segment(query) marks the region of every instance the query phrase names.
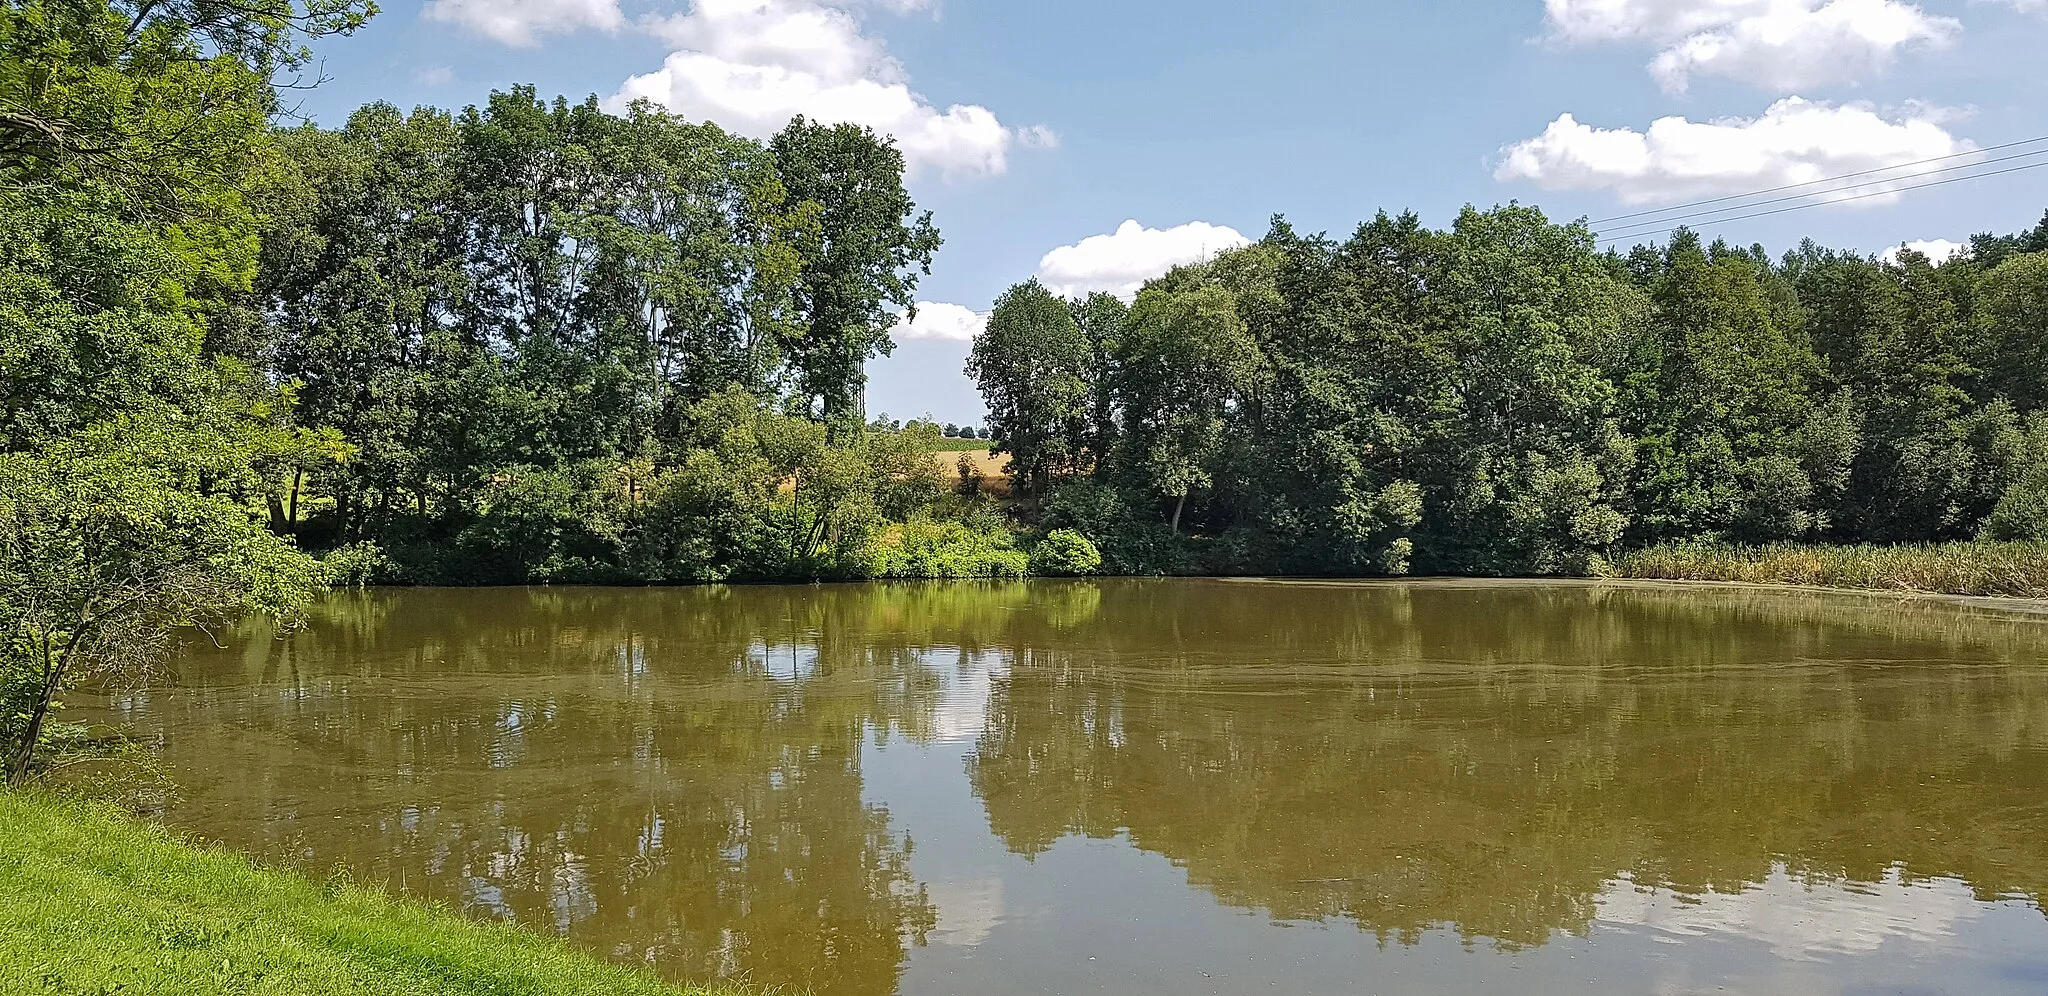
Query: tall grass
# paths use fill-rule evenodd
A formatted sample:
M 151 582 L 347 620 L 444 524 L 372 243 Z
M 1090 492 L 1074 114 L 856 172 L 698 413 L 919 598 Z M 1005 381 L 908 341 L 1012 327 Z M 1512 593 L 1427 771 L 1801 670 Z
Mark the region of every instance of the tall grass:
M 606 964 L 555 939 L 508 926 L 473 923 L 441 908 L 395 898 L 337 881 L 324 886 L 293 875 L 261 869 L 228 851 L 195 846 L 162 829 L 96 806 L 0 792 L 0 993 L 270 993 L 309 996 L 685 996 L 648 973 Z
M 1826 546 L 1785 545 L 1747 546 L 1676 542 L 1622 555 L 1614 564 L 1617 575 L 1623 578 L 1761 583 L 1989 596 L 2048 598 L 2048 543 L 1982 541 L 1946 544 Z

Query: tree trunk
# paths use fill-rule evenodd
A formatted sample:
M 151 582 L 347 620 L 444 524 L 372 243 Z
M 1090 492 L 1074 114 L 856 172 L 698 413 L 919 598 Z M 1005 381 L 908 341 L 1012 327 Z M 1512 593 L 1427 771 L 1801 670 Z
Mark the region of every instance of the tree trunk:
M 1185 494 L 1178 496 L 1176 505 L 1172 520 L 1172 529 L 1178 535 L 1183 512 L 1187 498 Z
M 302 490 L 304 468 L 295 468 L 294 477 L 287 510 L 288 518 L 292 528 L 292 532 L 296 533 L 296 527 L 299 520 L 299 503 Z
M 10 781 L 11 786 L 19 787 L 26 784 L 43 727 L 69 661 L 69 648 L 52 664 L 46 636 L 44 646 L 44 685 L 31 716 Z

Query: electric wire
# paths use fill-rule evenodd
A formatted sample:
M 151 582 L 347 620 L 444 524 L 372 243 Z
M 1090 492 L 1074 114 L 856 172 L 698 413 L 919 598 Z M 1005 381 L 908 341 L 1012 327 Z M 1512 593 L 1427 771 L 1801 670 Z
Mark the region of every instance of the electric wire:
M 1957 177 L 1877 191 L 1837 199 L 1827 200 L 1715 220 L 1709 224 L 1719 224 L 1778 215 L 1891 194 L 2043 168 L 2048 166 L 2048 162 L 2039 162 L 1989 172 Z M 1650 238 L 1669 234 L 1687 226 L 1677 225 L 1661 231 L 1649 231 L 1601 237 L 1596 241 L 1601 244 L 1616 243 L 1632 239 Z
M 1830 195 L 1876 186 L 1896 184 L 1902 181 L 1936 176 L 2008 162 L 2048 155 L 2048 148 L 1950 167 L 1876 180 L 1870 180 L 1828 189 L 1758 201 L 1750 201 L 1710 210 L 1644 221 L 1622 226 L 1620 231 L 1611 233 L 1609 237 L 1626 239 L 1636 229 L 1650 229 L 1661 225 L 1668 226 L 1697 219 L 1710 219 L 1715 215 L 1813 198 L 1827 198 L 1815 204 L 1836 203 L 1857 198 L 1835 198 Z M 1974 175 L 1997 175 L 1998 170 Z M 1893 190 L 1911 188 L 1888 187 Z
M 2039 137 L 1973 150 L 1831 177 L 1720 197 L 1696 201 L 1591 220 L 1588 224 L 1599 225 L 1700 207 L 1850 179 L 1977 155 L 2048 142 L 2048 134 Z M 1982 164 L 1974 163 L 1944 169 Z

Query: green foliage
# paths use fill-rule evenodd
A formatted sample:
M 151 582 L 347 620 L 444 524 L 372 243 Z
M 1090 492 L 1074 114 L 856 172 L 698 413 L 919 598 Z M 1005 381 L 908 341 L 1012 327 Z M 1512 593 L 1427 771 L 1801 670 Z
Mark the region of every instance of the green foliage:
M 1054 530 L 1071 530 L 1099 544 L 1103 573 L 1125 576 L 1182 575 L 1200 573 L 1203 567 L 1198 543 L 1172 529 L 1154 510 L 1149 500 L 1144 506 L 1133 506 L 1119 487 L 1091 479 L 1081 478 L 1057 482 L 1044 497 L 1040 514 L 1043 524 Z
M 458 579 L 490 578 L 515 583 L 602 584 L 624 579 L 617 567 L 623 551 L 621 493 L 606 480 L 608 468 L 597 462 L 563 468 L 511 467 L 495 476 L 484 492 L 479 516 L 454 537 L 449 576 Z
M 2041 251 L 2011 257 L 1984 274 L 1975 291 L 1976 323 L 1973 358 L 1985 389 L 2006 398 L 2023 411 L 2037 411 L 2048 405 L 2048 246 Z M 2048 222 L 2044 222 L 2043 234 L 2048 236 Z
M 162 661 L 176 628 L 219 626 L 246 610 L 288 617 L 310 598 L 318 582 L 317 565 L 263 527 L 246 502 L 198 487 L 187 477 L 195 468 L 161 458 L 191 446 L 172 429 L 127 417 L 105 428 L 37 454 L 0 454 L 0 654 L 5 759 L 12 782 L 28 779 L 53 710 L 61 708 L 60 694 L 77 683 L 134 681 Z
M 986 514 L 962 520 L 935 520 L 921 515 L 878 536 L 869 567 L 873 577 L 913 579 L 1024 578 L 1036 565 L 1035 557 L 1015 548 L 1011 527 L 996 517 Z
M 2018 541 L 2048 543 L 2048 481 L 2036 476 L 2016 484 L 2005 493 L 1995 507 L 1984 528 L 1984 538 L 1993 541 Z
M 1049 532 L 1033 549 L 1030 556 L 1031 572 L 1041 576 L 1069 577 L 1092 575 L 1101 568 L 1103 561 L 1102 554 L 1093 542 L 1074 530 L 1058 529 Z
M 0 696 L 0 749 L 17 784 L 34 774 L 65 690 L 79 683 L 134 681 L 158 662 L 178 628 L 217 626 L 248 610 L 288 617 L 320 581 L 316 563 L 265 527 L 263 512 L 284 469 L 344 460 L 352 450 L 331 428 L 298 422 L 295 391 L 211 345 L 248 317 L 238 304 L 256 274 L 261 222 L 250 195 L 276 182 L 280 163 L 267 119 L 275 104 L 269 73 L 303 63 L 305 37 L 352 32 L 374 8 L 359 0 L 230 4 L 191 0 L 138 4 L 65 1 L 14 3 L 0 8 L 0 222 L 11 234 L 0 254 Z
M 2001 463 L 2007 465 L 2010 482 L 1994 507 L 1984 527 L 1981 538 L 1993 541 L 2015 541 L 2048 542 L 2048 415 L 2036 415 L 2030 421 L 2026 432 L 2013 436 L 2011 451 L 2002 455 Z
M 816 398 L 821 416 L 837 428 L 860 419 L 859 404 L 865 385 L 864 361 L 894 348 L 888 332 L 896 320 L 885 306 L 914 311 L 916 286 L 942 242 L 928 211 L 920 215 L 902 185 L 905 166 L 901 152 L 869 130 L 852 124 L 826 125 L 797 118 L 771 140 L 769 148 L 791 201 L 808 206 L 819 222 L 816 235 L 799 242 L 795 301 L 805 333 L 790 342 L 794 382 L 807 410 Z
M 2037 421 L 2048 401 L 2048 229 L 1986 237 L 1942 267 L 1908 252 L 1895 264 L 1807 245 L 1781 259 L 1680 233 L 1666 246 L 1599 254 L 1592 233 L 1520 205 L 1463 211 L 1446 231 L 1381 214 L 1339 241 L 1275 222 L 1266 239 L 1153 279 L 1128 303 L 1106 294 L 1065 302 L 1030 280 L 1002 295 L 968 362 L 991 410 L 986 446 L 1011 458 L 1017 528 L 952 501 L 938 452 L 965 448 L 928 422 L 868 421 L 865 363 L 883 353 L 942 240 L 905 189 L 902 151 L 867 129 L 798 120 L 762 143 L 637 102 L 618 113 L 515 86 L 459 111 L 368 104 L 338 129 L 273 129 L 274 74 L 304 65 L 308 39 L 354 32 L 375 9 L 367 0 L 23 1 L 0 16 L 0 369 L 0 449 L 55 475 L 113 430 L 157 440 L 153 487 L 207 501 L 216 524 L 237 513 L 330 558 L 321 575 L 337 583 L 662 583 L 1017 573 L 1015 528 L 1085 536 L 1108 573 L 1597 574 L 1612 557 L 1661 541 L 1902 542 L 2039 536 L 2048 483 Z M 1089 557 L 1055 545 L 1040 570 L 1064 571 Z M 295 553 L 250 573 L 303 571 Z
M 1603 356 L 1608 376 L 1621 386 L 1623 427 L 1635 440 L 1633 537 L 1647 541 L 1673 536 L 1717 535 L 1749 540 L 1797 539 L 1815 534 L 1823 523 L 1828 477 L 1848 456 L 1814 452 L 1823 447 L 1808 430 L 1822 416 L 1810 387 L 1821 373 L 1821 362 L 1806 338 L 1805 317 L 1790 286 L 1760 253 L 1703 245 L 1691 233 L 1680 233 L 1663 253 L 1640 253 L 1631 261 L 1647 292 L 1642 319 L 1628 322 Z
M 1601 574 L 1624 552 L 1667 541 L 1854 543 L 2038 536 L 2048 477 L 2028 426 L 2046 403 L 2041 234 L 1979 240 L 1979 251 L 1938 267 L 1910 252 L 1894 264 L 1806 245 L 1781 260 L 1679 232 L 1668 245 L 1601 255 L 1584 225 L 1554 225 L 1530 207 L 1466 210 L 1448 231 L 1428 231 L 1412 216 L 1373 218 L 1344 241 L 1300 234 L 1280 220 L 1260 243 L 1151 280 L 1129 308 L 1105 296 L 1069 303 L 1071 326 L 1033 282 L 1005 294 L 974 355 L 1004 450 L 1089 454 L 1076 466 L 1022 459 L 1044 526 L 1077 529 L 1100 544 L 1107 571 L 1137 573 L 1236 572 L 1307 574 Z
M 315 437 L 274 461 L 273 519 L 317 549 L 373 541 L 390 557 L 378 578 L 419 583 L 681 582 L 859 576 L 862 552 L 885 521 L 903 522 L 941 491 L 927 451 L 939 447 L 936 426 L 862 432 L 857 414 L 865 360 L 887 349 L 894 308 L 906 307 L 939 239 L 902 189 L 902 154 L 868 130 L 795 123 L 768 146 L 637 103 L 619 116 L 519 87 L 457 113 L 366 105 L 338 132 L 304 128 L 280 135 L 286 167 L 262 192 L 270 220 L 245 326 L 221 346 L 294 388 L 298 423 L 333 431 L 343 450 Z
M 391 566 L 391 560 L 374 543 L 362 542 L 330 550 L 320 561 L 321 579 L 326 586 L 334 588 L 361 588 L 376 582 L 385 577 Z
M 1011 454 L 1011 475 L 1039 492 L 1053 474 L 1071 474 L 1085 468 L 1089 454 L 1090 381 L 1095 380 L 1090 344 L 1066 304 L 1033 279 L 1010 289 L 996 303 L 984 332 L 976 337 L 966 372 L 975 379 L 990 410 L 989 423 L 1002 441 L 999 451 Z

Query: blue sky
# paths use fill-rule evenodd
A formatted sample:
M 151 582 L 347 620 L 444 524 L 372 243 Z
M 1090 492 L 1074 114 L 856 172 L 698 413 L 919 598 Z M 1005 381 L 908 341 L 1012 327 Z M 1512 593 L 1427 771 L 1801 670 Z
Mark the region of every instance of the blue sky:
M 1885 167 L 2048 136 L 2048 0 L 1461 0 L 1441 3 L 1320 0 L 1284 3 L 929 0 L 385 0 L 383 12 L 363 34 L 320 46 L 328 83 L 303 95 L 302 112 L 330 126 L 367 100 L 460 107 L 517 82 L 573 97 L 654 98 L 689 116 L 764 135 L 791 113 L 856 120 L 896 135 L 913 163 L 912 191 L 936 216 L 947 242 L 918 297 L 930 304 L 890 358 L 872 365 L 871 411 L 973 422 L 983 411 L 961 368 L 977 315 L 1008 285 L 1037 274 L 1059 289 L 1124 291 L 1154 271 L 1261 233 L 1276 212 L 1303 229 L 1343 233 L 1378 210 L 1411 210 L 1442 226 L 1464 205 L 1525 201 L 1559 218 L 1597 218 Z M 2048 168 L 1909 192 L 1859 188 L 1882 195 L 1778 216 L 1700 225 L 1705 232 L 1783 250 L 1804 236 L 1867 251 L 2030 226 L 2048 206 Z

